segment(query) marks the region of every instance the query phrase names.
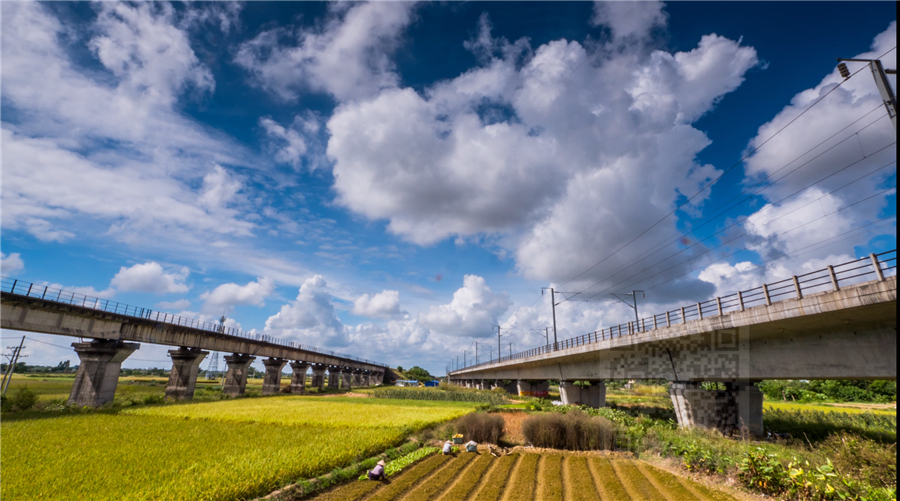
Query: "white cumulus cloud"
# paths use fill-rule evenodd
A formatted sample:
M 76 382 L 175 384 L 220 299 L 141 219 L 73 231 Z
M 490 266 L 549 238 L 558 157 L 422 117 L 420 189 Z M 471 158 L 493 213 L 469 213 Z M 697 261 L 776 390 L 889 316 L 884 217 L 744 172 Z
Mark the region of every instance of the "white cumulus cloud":
M 199 296 L 205 303 L 203 308 L 205 312 L 214 314 L 223 311 L 229 311 L 236 305 L 247 305 L 264 306 L 264 300 L 274 292 L 274 280 L 269 277 L 261 277 L 244 285 L 233 283 L 222 284 L 211 291 L 205 292 Z
M 189 290 L 190 286 L 184 283 L 189 274 L 188 268 L 184 267 L 167 271 L 158 262 L 149 262 L 121 268 L 111 281 L 110 285 L 119 291 L 147 292 L 164 294 L 169 293 L 183 293 Z
M 268 318 L 265 325 L 265 332 L 282 338 L 296 341 L 302 344 L 310 344 L 316 346 L 326 346 L 335 347 L 348 345 L 348 330 L 337 316 L 333 302 L 333 297 L 327 290 L 327 284 L 323 276 L 317 275 L 303 282 L 295 301 L 282 306 L 278 313 Z
M 354 300 L 351 312 L 355 315 L 378 318 L 394 318 L 401 314 L 400 307 L 399 291 L 393 290 L 385 290 L 380 293 L 371 295 L 365 294 Z
M 12 276 L 24 270 L 24 262 L 19 253 L 10 253 L 9 255 L 0 253 L 0 273 L 6 276 Z
M 492 335 L 492 327 L 497 324 L 499 316 L 507 311 L 510 305 L 510 301 L 507 292 L 497 293 L 493 292 L 486 284 L 484 278 L 476 275 L 465 275 L 463 286 L 454 293 L 452 301 L 448 304 L 433 306 L 427 311 L 420 314 L 418 320 L 420 324 L 436 332 L 446 335 L 460 337 L 488 337 Z

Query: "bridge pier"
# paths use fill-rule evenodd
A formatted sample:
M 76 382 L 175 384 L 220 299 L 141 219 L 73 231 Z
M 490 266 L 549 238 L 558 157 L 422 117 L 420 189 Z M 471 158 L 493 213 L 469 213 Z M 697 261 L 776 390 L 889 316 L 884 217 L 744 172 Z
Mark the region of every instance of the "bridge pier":
M 227 367 L 223 389 L 223 394 L 232 396 L 243 394 L 245 391 L 248 373 L 248 366 L 257 358 L 247 354 L 240 354 L 237 353 L 224 357 Z
M 363 370 L 361 375 L 360 386 L 366 387 L 372 385 L 370 384 L 371 378 L 371 372 L 369 371 Z
M 517 396 L 525 396 L 531 394 L 531 385 L 532 387 L 531 381 L 518 379 L 516 384 L 517 392 Z
M 327 366 L 322 364 L 316 364 L 312 366 L 312 377 L 311 386 L 320 390 L 324 389 L 326 377 L 325 374 Z
M 362 370 L 358 369 L 354 369 L 352 372 L 352 385 L 355 386 L 362 386 Z
M 348 390 L 352 389 L 352 373 L 350 369 L 344 368 L 340 370 L 341 380 L 341 389 L 345 389 Z
M 291 368 L 293 372 L 290 387 L 290 392 L 293 394 L 301 394 L 305 393 L 305 387 L 307 370 L 310 364 L 300 361 L 290 362 Z
M 267 358 L 262 361 L 265 367 L 264 380 L 262 390 L 262 395 L 267 395 L 278 394 L 281 389 L 281 377 L 282 371 L 287 362 L 285 359 L 271 358 Z
M 169 350 L 169 354 L 173 364 L 167 384 L 165 397 L 180 400 L 188 400 L 192 399 L 195 389 L 200 365 L 203 360 L 209 353 L 198 348 L 179 347 L 181 348 L 174 350 Z
M 371 375 L 370 378 L 370 386 L 376 386 L 384 383 L 384 373 L 382 372 L 375 372 L 372 377 Z
M 328 372 L 328 378 L 327 387 L 330 389 L 339 389 L 341 370 L 336 367 L 329 367 Z
M 98 407 L 113 400 L 122 363 L 127 357 L 141 346 L 137 343 L 126 343 L 119 341 L 96 340 L 89 342 L 71 344 L 80 358 L 80 364 L 76 374 L 74 384 L 67 404 L 81 406 Z
M 763 435 L 763 396 L 757 387 L 751 382 L 743 381 L 726 384 L 726 390 L 703 390 L 699 382 L 685 381 L 676 381 L 671 384 L 670 393 L 679 425 L 684 428 L 697 427 L 717 429 L 728 436 L 745 427 L 752 435 Z
M 574 384 L 574 381 L 560 381 L 560 396 L 563 404 L 568 405 L 584 405 L 595 408 L 606 407 L 605 399 L 606 393 L 605 383 L 601 381 L 590 381 L 590 386 L 585 386 L 581 387 Z

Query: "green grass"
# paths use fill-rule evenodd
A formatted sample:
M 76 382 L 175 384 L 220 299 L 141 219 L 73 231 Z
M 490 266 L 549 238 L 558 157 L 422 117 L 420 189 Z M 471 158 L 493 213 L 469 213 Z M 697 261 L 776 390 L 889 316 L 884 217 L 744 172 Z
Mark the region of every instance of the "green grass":
M 896 410 L 874 409 L 870 410 L 862 408 L 856 407 L 837 406 L 825 404 L 813 404 L 786 402 L 769 401 L 763 403 L 764 408 L 772 408 L 778 410 L 813 410 L 823 412 L 841 412 L 851 414 L 858 413 L 871 412 L 876 414 L 895 415 L 897 414 Z
M 190 404 L 135 408 L 123 410 L 122 414 L 215 420 L 219 421 L 273 423 L 291 425 L 309 425 L 358 428 L 363 427 L 376 428 L 401 426 L 417 429 L 432 423 L 447 421 L 471 412 L 476 406 L 472 403 L 428 401 L 388 400 L 342 397 L 277 396 L 268 398 L 205 402 Z M 333 412 L 338 404 L 341 412 Z

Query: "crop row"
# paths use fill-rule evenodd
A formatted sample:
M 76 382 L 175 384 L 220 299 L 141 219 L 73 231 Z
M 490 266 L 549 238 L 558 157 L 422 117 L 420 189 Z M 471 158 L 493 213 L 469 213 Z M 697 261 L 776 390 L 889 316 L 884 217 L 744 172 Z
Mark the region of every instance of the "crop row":
M 412 491 L 408 497 L 413 500 L 420 501 L 432 501 L 437 498 L 450 483 L 457 478 L 461 470 L 468 466 L 470 462 L 479 455 L 465 452 L 449 464 L 426 482 L 421 484 Z
M 568 468 L 568 481 L 566 482 L 569 487 L 571 501 L 600 501 L 599 495 L 595 487 L 591 472 L 588 466 L 587 458 L 578 456 L 574 456 L 565 458 Z
M 463 501 L 467 499 L 469 495 L 478 485 L 480 480 L 484 477 L 485 473 L 491 465 L 496 463 L 493 456 L 489 454 L 480 454 L 473 463 L 461 476 L 459 481 L 455 484 L 441 497 L 441 501 Z
M 453 456 L 443 455 L 436 455 L 422 462 L 415 468 L 410 469 L 406 474 L 399 477 L 376 492 L 368 501 L 391 501 L 397 498 L 401 494 L 405 492 L 419 481 L 438 468 L 444 465 Z
M 522 500 L 561 501 L 565 498 L 575 501 L 598 501 L 602 499 L 654 501 L 735 501 L 732 497 L 642 463 L 626 460 L 610 460 L 606 458 L 530 453 L 513 454 L 497 459 L 486 453 L 479 454 L 463 453 L 458 456 L 435 456 L 415 464 L 387 483 L 367 481 L 357 481 L 316 497 L 310 501 L 380 501 L 413 500 L 417 501 Z

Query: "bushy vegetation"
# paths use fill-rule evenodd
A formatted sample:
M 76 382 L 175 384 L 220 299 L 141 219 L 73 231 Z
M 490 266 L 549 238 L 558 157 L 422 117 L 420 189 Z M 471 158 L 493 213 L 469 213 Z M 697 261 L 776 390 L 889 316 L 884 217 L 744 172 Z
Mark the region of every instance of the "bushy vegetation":
M 509 399 L 504 395 L 492 392 L 476 391 L 446 391 L 439 388 L 401 388 L 379 388 L 373 391 L 375 398 L 443 401 L 472 402 L 488 403 L 494 405 L 503 405 L 509 403 Z
M 466 440 L 473 440 L 480 443 L 489 443 L 498 444 L 504 430 L 504 420 L 500 415 L 482 412 L 478 412 L 463 416 L 456 421 L 456 428 L 457 432 L 463 434 Z
M 825 401 L 842 402 L 870 402 L 883 403 L 896 402 L 897 390 L 896 381 L 884 380 L 811 380 L 807 381 L 789 380 L 765 380 L 757 384 L 760 390 L 769 400 L 777 400 L 807 402 L 821 402 Z
M 616 439 L 616 426 L 606 418 L 598 417 L 592 417 L 586 413 L 579 410 L 572 410 L 565 413 L 545 413 L 532 415 L 523 422 L 522 431 L 527 441 L 536 447 L 576 450 L 610 450 L 615 447 Z

